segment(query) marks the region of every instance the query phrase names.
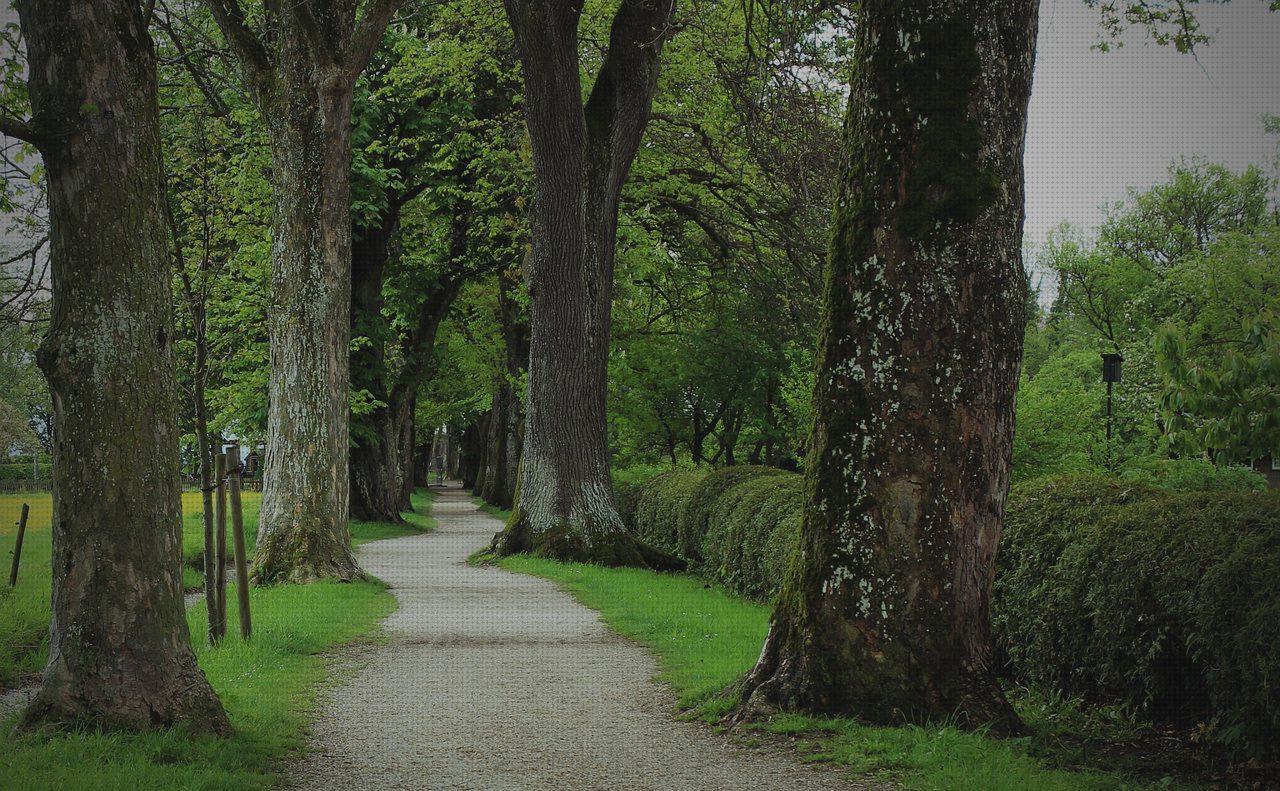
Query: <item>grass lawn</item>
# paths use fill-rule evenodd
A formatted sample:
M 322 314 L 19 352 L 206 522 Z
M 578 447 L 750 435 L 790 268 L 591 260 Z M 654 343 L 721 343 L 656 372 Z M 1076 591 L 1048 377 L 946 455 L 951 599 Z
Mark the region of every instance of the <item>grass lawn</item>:
M 232 632 L 219 648 L 211 648 L 195 640 L 199 663 L 221 698 L 237 731 L 234 737 L 224 740 L 175 732 L 143 735 L 86 733 L 61 736 L 0 736 L 0 774 L 4 787 L 34 789 L 53 788 L 138 789 L 242 789 L 270 787 L 276 779 L 272 770 L 280 759 L 304 746 L 307 716 L 324 673 L 324 660 L 317 654 L 335 646 L 376 635 L 379 621 L 394 609 L 394 598 L 377 582 L 353 584 L 321 583 L 305 586 L 290 585 L 253 589 L 254 636 L 250 643 L 242 643 Z M 192 635 L 205 632 L 205 614 L 200 606 L 187 610 Z M 6 734 L 10 723 L 0 723 Z
M 693 576 L 560 563 L 526 556 L 501 559 L 501 567 L 550 579 L 596 610 L 613 629 L 651 648 L 659 662 L 661 679 L 672 686 L 689 715 L 715 721 L 735 703 L 722 692 L 753 666 L 767 630 L 769 607 L 728 594 Z M 1063 754 L 1054 747 L 1062 738 L 1063 704 L 1049 708 L 1029 698 L 1016 700 L 1036 735 L 1025 739 L 997 740 L 943 725 L 924 727 L 871 727 L 852 720 L 781 716 L 758 727 L 770 732 L 796 738 L 797 747 L 810 759 L 836 763 L 861 774 L 890 777 L 914 789 L 979 789 L 994 791 L 1021 789 L 1122 789 L 1185 787 L 1166 779 L 1152 780 L 1076 765 L 1080 753 Z
M 477 496 L 472 496 L 472 500 L 480 510 L 499 519 L 505 523 L 510 517 L 511 513 L 510 511 L 489 503 Z
M 19 676 L 38 672 L 45 663 L 50 613 L 51 521 L 50 494 L 0 495 L 0 557 L 4 562 L 5 579 L 0 584 L 0 689 L 10 684 Z M 184 587 L 193 590 L 202 586 L 203 527 L 200 492 L 183 492 L 183 571 Z M 408 525 L 354 521 L 349 522 L 353 543 L 390 538 L 431 529 L 435 523 L 429 513 L 434 494 L 424 490 L 413 494 L 414 512 L 405 514 Z M 18 586 L 12 590 L 5 584 L 15 536 L 12 522 L 16 523 L 22 502 L 27 502 L 32 506 L 22 553 Z M 245 539 L 250 553 L 255 545 L 261 493 L 243 492 Z M 202 626 L 194 635 L 204 634 Z

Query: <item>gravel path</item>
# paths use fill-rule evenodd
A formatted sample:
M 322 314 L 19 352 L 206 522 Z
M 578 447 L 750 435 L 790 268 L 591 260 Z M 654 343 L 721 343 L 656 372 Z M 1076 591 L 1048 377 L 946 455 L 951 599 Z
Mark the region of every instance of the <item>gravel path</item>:
M 364 789 L 783 789 L 794 791 L 851 787 L 834 770 L 803 764 L 787 751 L 772 747 L 748 747 L 701 724 L 673 721 L 671 694 L 652 680 L 656 665 L 644 649 L 610 632 L 593 612 L 546 580 L 490 568 L 467 567 L 465 558 L 487 544 L 502 523 L 478 510 L 462 490 L 454 487 L 439 494 L 432 510 L 440 525 L 429 534 L 369 543 L 359 549 L 363 567 L 391 585 L 400 607 L 386 622 L 389 643 L 352 650 L 336 660 L 347 672 L 323 695 L 307 757 L 292 769 L 291 783 L 303 788 Z

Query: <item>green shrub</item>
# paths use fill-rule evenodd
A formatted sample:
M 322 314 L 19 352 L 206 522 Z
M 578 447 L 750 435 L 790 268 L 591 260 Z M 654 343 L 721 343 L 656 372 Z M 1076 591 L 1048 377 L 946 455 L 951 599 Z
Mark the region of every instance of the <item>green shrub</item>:
M 640 487 L 631 497 L 634 505 L 623 510 L 630 512 L 628 523 L 641 539 L 663 550 L 688 558 L 693 557 L 682 548 L 680 537 L 680 526 L 683 522 L 685 509 L 692 493 L 707 475 L 707 471 L 699 469 L 690 470 L 676 469 L 654 477 Z M 628 514 L 624 512 L 624 519 L 628 519 Z
M 774 596 L 790 554 L 791 538 L 797 532 L 803 503 L 803 478 L 795 473 L 759 466 L 738 466 L 716 470 L 676 470 L 657 475 L 637 487 L 619 491 L 620 509 L 636 534 L 649 543 L 690 560 L 706 576 L 741 594 L 762 599 Z
M 25 462 L 8 462 L 0 463 L 0 480 L 31 480 L 35 471 L 31 462 L 29 460 Z M 51 478 L 52 467 L 51 463 L 44 462 L 39 464 L 38 476 L 40 481 L 47 481 Z
M 1018 487 L 1010 497 L 993 604 L 993 632 L 1016 677 L 1096 701 L 1123 701 L 1158 720 L 1209 723 L 1216 737 L 1240 753 L 1266 757 L 1280 756 L 1280 492 L 1171 492 L 1148 485 L 1093 476 L 1072 476 Z
M 625 523 L 629 525 L 633 523 L 634 513 L 641 494 L 646 490 L 646 484 L 655 477 L 677 470 L 669 464 L 637 464 L 627 467 L 613 470 L 611 474 L 615 502 Z
M 1214 464 L 1206 459 L 1144 459 L 1131 461 L 1119 474 L 1126 480 L 1144 483 L 1162 489 L 1181 492 L 1198 491 L 1260 491 L 1266 488 L 1266 481 L 1264 477 L 1249 467 Z
M 1009 500 L 993 603 L 993 629 L 999 651 L 1019 680 L 1098 702 L 1124 703 L 1158 721 L 1205 722 L 1216 737 L 1240 753 L 1269 758 L 1280 755 L 1280 492 L 1232 488 L 1230 473 L 1208 479 L 1188 466 L 1156 477 L 1163 482 L 1178 481 L 1189 490 L 1173 491 L 1144 482 L 1088 474 L 1037 480 L 1016 487 Z M 736 467 L 710 472 L 676 471 L 655 477 L 639 488 L 632 525 L 646 540 L 694 560 L 700 574 L 750 598 L 773 597 L 793 552 L 805 501 L 802 476 L 768 468 Z M 1221 491 L 1194 491 L 1188 481 L 1215 480 L 1228 487 Z
M 711 513 L 702 546 L 704 575 L 721 583 L 730 589 L 755 599 L 772 599 L 776 594 L 791 555 L 803 511 L 804 481 L 799 474 L 750 476 L 721 495 Z
M 701 561 L 703 540 L 709 529 L 710 519 L 720 508 L 718 501 L 723 495 L 742 483 L 752 479 L 764 477 L 799 477 L 793 473 L 766 466 L 741 465 L 715 470 L 706 475 L 691 493 L 684 507 L 678 530 L 678 550 L 681 555 L 693 561 Z

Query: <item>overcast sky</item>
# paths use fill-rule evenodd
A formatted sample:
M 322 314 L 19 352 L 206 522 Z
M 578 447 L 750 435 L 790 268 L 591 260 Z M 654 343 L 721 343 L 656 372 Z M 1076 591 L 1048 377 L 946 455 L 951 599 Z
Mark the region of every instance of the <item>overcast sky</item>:
M 1125 47 L 1104 54 L 1090 48 L 1099 41 L 1098 15 L 1079 0 L 1042 0 L 1038 56 L 1030 112 L 1026 153 L 1027 201 L 1026 243 L 1039 246 L 1048 232 L 1064 219 L 1089 231 L 1103 218 L 1099 207 L 1124 198 L 1128 187 L 1143 189 L 1161 181 L 1170 162 L 1180 156 L 1197 156 L 1238 169 L 1257 163 L 1271 173 L 1277 140 L 1263 133 L 1258 117 L 1264 112 L 1280 115 L 1280 13 L 1269 12 L 1261 0 L 1238 0 L 1225 5 L 1197 6 L 1203 30 L 1215 37 L 1193 57 L 1149 43 L 1137 30 L 1124 36 Z

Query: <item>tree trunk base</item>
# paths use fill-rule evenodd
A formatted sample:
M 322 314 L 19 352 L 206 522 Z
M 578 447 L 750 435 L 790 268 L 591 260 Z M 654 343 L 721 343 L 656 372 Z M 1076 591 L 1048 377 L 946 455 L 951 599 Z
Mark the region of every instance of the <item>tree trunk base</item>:
M 22 714 L 17 729 L 28 731 L 106 730 L 111 731 L 152 731 L 179 728 L 194 733 L 224 737 L 232 735 L 233 729 L 218 698 L 188 650 L 185 662 L 172 657 L 168 663 L 153 655 L 139 656 L 140 665 L 127 659 L 128 652 L 120 654 L 100 668 L 96 674 L 71 674 L 64 665 L 53 665 L 46 670 L 43 686 Z M 107 690 L 123 691 L 124 695 L 108 698 L 102 694 Z
M 266 535 L 260 535 L 251 572 L 253 583 L 260 585 L 282 583 L 305 584 L 325 580 L 351 582 L 363 580 L 367 577 L 356 561 L 348 540 L 341 540 L 325 531 L 308 530 L 297 527 L 291 529 L 275 531 Z
M 729 725 L 765 720 L 782 711 L 832 717 L 852 717 L 872 724 L 890 726 L 944 722 L 969 730 L 985 729 L 991 736 L 1008 737 L 1025 735 L 1028 731 L 990 672 L 957 667 L 933 680 L 919 678 L 923 671 L 900 652 L 886 652 L 866 663 L 848 656 L 835 660 L 806 652 L 806 648 L 819 651 L 813 639 L 788 646 L 776 636 L 774 623 L 755 668 L 737 684 L 740 701 L 725 719 Z
M 398 525 L 407 523 L 402 515 L 401 510 L 411 510 L 413 508 L 393 510 L 388 508 L 357 507 L 353 501 L 350 515 L 351 519 L 359 521 L 389 523 Z
M 660 571 L 683 571 L 688 566 L 684 560 L 645 544 L 623 530 L 602 531 L 588 540 L 588 533 L 571 525 L 568 519 L 558 520 L 555 524 L 536 530 L 531 526 L 529 516 L 517 505 L 504 530 L 495 535 L 490 549 L 496 557 L 524 554 L 565 562 L 587 563 L 609 567 L 637 567 Z

